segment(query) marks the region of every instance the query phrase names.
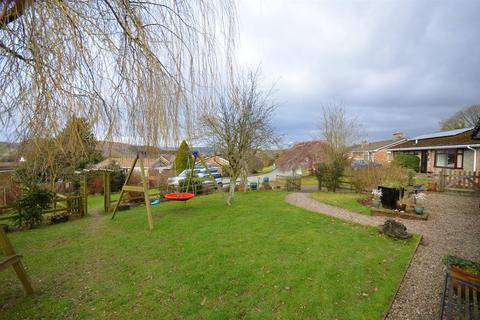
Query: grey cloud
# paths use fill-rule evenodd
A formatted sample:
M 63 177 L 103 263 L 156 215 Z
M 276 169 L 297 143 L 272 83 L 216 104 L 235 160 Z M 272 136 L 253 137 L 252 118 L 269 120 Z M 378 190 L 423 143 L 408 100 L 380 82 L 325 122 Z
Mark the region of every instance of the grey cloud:
M 352 116 L 357 116 L 364 126 L 369 139 L 382 139 L 390 137 L 392 131 L 399 130 L 410 136 L 437 130 L 439 121 L 463 107 L 480 102 L 480 7 L 480 1 L 295 1 L 265 1 L 252 0 L 239 2 L 240 30 L 239 62 L 252 66 L 261 62 L 266 80 L 276 84 L 275 98 L 280 104 L 275 120 L 279 132 L 294 140 L 310 139 L 320 113 L 320 105 L 336 101 L 341 101 Z

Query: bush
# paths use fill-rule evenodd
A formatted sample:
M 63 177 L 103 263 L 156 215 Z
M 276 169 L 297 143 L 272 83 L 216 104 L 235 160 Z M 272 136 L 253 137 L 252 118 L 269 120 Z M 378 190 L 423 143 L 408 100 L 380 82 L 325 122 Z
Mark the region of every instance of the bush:
M 193 159 L 192 154 L 188 145 L 186 141 L 184 140 L 183 140 L 178 150 L 177 149 L 176 157 L 174 162 L 175 168 L 176 173 L 179 174 L 183 171 L 189 167 L 193 166 Z
M 357 168 L 351 171 L 350 178 L 351 183 L 356 192 L 364 192 L 376 188 L 381 185 L 382 186 L 395 188 L 406 187 L 409 183 L 409 177 L 408 170 L 394 164 L 375 167 L 368 166 L 368 167 Z
M 419 171 L 419 164 L 420 160 L 416 155 L 410 154 L 397 154 L 394 159 L 394 163 L 399 166 L 409 169 L 414 170 L 417 174 Z
M 48 209 L 53 201 L 55 194 L 50 190 L 34 186 L 26 192 L 19 197 L 16 202 L 16 205 L 18 209 L 18 215 L 14 219 L 17 226 L 21 227 L 25 227 L 29 229 L 41 223 L 42 221 L 42 214 L 43 210 Z
M 334 160 L 331 164 L 319 163 L 317 164 L 315 172 L 318 181 L 319 191 L 322 187 L 324 184 L 328 191 L 336 191 L 340 184 L 340 180 L 343 174 L 345 168 L 345 164 L 339 160 Z
M 205 179 L 193 178 L 192 179 L 189 186 L 188 187 L 188 192 L 194 192 L 195 190 L 195 193 L 203 191 L 202 190 L 203 183 L 202 185 L 202 183 L 204 180 Z M 179 192 L 187 192 L 188 179 L 184 179 L 186 180 L 180 180 L 179 183 Z
M 316 166 L 315 170 L 315 174 L 318 182 L 318 188 L 320 192 L 324 183 L 327 172 L 327 165 L 324 163 L 318 163 Z

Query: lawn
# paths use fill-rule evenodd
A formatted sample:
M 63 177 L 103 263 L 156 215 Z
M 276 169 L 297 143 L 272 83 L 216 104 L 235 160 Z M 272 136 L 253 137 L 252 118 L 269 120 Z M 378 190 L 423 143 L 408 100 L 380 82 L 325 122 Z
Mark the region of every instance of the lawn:
M 318 186 L 318 181 L 315 175 L 312 175 L 308 176 L 303 176 L 301 182 L 303 187 L 304 186 Z
M 266 166 L 261 169 L 256 171 L 257 174 L 265 174 L 270 172 L 274 170 L 276 168 L 273 166 Z
M 11 269 L 0 273 L 0 319 L 267 319 L 271 318 L 348 319 L 381 319 L 386 311 L 411 256 L 418 238 L 404 242 L 387 239 L 372 228 L 348 223 L 288 205 L 284 201 L 285 193 L 264 191 L 238 194 L 236 202 L 231 208 L 224 205 L 222 194 L 199 197 L 186 203 L 163 203 L 153 207 L 155 230 L 148 232 L 144 206 L 120 212 L 113 221 L 107 216 L 88 217 L 66 223 L 9 235 L 18 252 L 22 254 L 37 293 L 24 299 L 22 289 Z M 100 197 L 91 197 L 92 204 L 101 207 Z
M 342 192 L 315 192 L 310 196 L 314 199 L 326 204 L 343 208 L 351 211 L 369 215 L 371 214 L 369 207 L 361 204 L 358 201 L 367 197 L 366 195 L 362 194 L 355 193 L 349 192 L 348 193 Z

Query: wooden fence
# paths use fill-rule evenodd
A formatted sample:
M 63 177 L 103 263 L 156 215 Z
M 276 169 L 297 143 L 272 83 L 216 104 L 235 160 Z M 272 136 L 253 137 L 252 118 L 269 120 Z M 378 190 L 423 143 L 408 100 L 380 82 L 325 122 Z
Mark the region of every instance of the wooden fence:
M 439 173 L 434 175 L 435 179 L 437 183 L 437 187 L 438 191 L 462 191 L 466 190 L 471 191 L 480 191 L 480 176 L 479 172 L 452 170 L 442 169 Z
M 66 196 L 61 194 L 57 194 L 50 208 L 42 212 L 42 214 L 46 214 L 67 213 L 81 216 L 82 217 L 84 216 L 86 211 L 85 209 L 84 202 L 81 196 Z M 5 206 L 0 206 L 0 221 L 9 220 L 15 218 L 18 214 L 18 208 L 14 205 L 9 205 Z

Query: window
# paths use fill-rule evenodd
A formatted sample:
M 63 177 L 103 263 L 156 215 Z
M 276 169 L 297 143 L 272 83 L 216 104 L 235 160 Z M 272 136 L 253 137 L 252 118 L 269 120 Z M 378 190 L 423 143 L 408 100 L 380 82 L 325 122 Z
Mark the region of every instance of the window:
M 445 168 L 458 169 L 463 168 L 463 149 L 446 149 L 442 150 L 435 150 L 435 167 Z

